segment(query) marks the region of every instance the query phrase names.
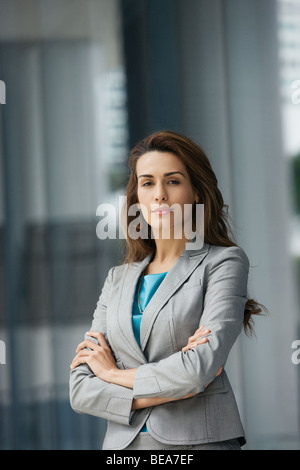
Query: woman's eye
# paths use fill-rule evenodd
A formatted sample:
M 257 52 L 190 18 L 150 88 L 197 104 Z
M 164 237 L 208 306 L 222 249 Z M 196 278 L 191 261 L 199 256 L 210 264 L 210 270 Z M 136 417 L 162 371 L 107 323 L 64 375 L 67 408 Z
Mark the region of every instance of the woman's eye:
M 142 184 L 143 187 L 152 185 L 155 184 L 151 181 L 147 181 L 143 183 Z M 167 184 L 179 184 L 181 183 L 177 180 L 169 180 Z

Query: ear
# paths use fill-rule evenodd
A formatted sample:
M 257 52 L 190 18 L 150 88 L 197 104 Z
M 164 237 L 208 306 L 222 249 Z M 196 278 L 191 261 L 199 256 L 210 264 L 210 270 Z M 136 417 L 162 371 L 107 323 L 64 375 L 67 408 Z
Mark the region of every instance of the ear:
M 195 198 L 195 202 L 198 203 L 199 203 L 200 199 L 198 193 Z

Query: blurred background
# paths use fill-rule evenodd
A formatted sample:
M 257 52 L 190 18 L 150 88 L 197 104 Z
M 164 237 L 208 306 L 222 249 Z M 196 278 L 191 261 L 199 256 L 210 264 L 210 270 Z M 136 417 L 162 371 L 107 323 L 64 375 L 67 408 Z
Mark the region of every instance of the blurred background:
M 0 0 L 0 79 L 5 85 L 5 99 L 0 106 L 0 314 L 0 449 L 100 449 L 107 422 L 90 416 L 77 414 L 70 408 L 68 394 L 69 365 L 84 334 L 90 327 L 93 312 L 109 267 L 122 262 L 123 246 L 119 240 L 100 240 L 96 235 L 96 210 L 100 203 L 115 203 L 124 192 L 128 171 L 127 162 L 129 150 L 138 140 L 156 130 L 169 129 L 184 133 L 196 141 L 209 156 L 225 200 L 229 206 L 236 240 L 247 253 L 251 263 L 249 293 L 268 308 L 269 314 L 256 320 L 256 337 L 250 339 L 242 335 L 234 347 L 227 368 L 237 399 L 248 440 L 246 449 L 300 449 L 299 422 L 300 359 L 292 345 L 300 336 L 300 0 Z

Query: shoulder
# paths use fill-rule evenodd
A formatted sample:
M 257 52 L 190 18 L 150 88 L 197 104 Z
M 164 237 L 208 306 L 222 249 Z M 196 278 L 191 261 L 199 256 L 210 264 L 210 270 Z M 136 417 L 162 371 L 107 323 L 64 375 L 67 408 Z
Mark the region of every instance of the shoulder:
M 210 245 L 206 259 L 206 265 L 208 269 L 214 270 L 214 268 L 239 270 L 238 271 L 247 274 L 249 270 L 250 263 L 247 255 L 243 249 L 239 246 L 232 246 L 226 247 L 222 246 Z
M 185 250 L 182 256 L 187 256 L 191 259 L 195 257 L 204 258 L 205 263 L 217 262 L 221 260 L 230 259 L 241 259 L 244 263 L 249 265 L 249 260 L 244 250 L 238 245 L 229 246 L 211 245 L 213 244 L 204 243 L 200 249 L 190 250 Z
M 111 280 L 115 279 L 121 276 L 126 269 L 128 269 L 128 263 L 125 264 L 117 265 L 112 266 L 109 270 L 107 276 L 108 279 Z
M 249 264 L 249 260 L 248 257 L 245 252 L 241 247 L 236 245 L 232 246 L 226 246 L 208 245 L 209 247 L 208 255 L 211 259 L 215 258 L 219 259 L 228 258 L 240 258 L 242 259 Z

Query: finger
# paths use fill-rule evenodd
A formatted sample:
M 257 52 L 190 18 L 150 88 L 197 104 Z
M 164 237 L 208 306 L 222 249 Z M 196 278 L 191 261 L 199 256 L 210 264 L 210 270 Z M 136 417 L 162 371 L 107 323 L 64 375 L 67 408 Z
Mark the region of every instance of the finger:
M 76 352 L 78 352 L 83 349 L 86 348 L 90 348 L 92 350 L 99 348 L 99 345 L 94 342 L 95 341 L 89 340 L 84 340 L 84 341 L 80 343 L 77 347 Z
M 188 347 L 193 348 L 201 344 L 203 344 L 209 341 L 208 340 L 205 336 L 205 338 L 199 339 L 198 339 L 190 344 L 187 345 Z
M 104 334 L 101 332 L 99 332 L 99 341 L 102 347 L 109 347 L 106 341 Z
M 203 324 L 195 331 L 194 335 L 203 333 L 203 332 L 207 330 L 204 330 L 204 326 Z
M 92 349 L 95 344 L 94 342 L 93 345 L 93 346 L 88 343 L 89 340 L 85 340 L 78 344 L 78 345 L 76 349 L 76 353 L 77 353 L 81 350 L 85 348 L 89 348 Z
M 94 338 L 98 339 L 100 334 L 100 332 L 98 331 L 87 331 L 86 334 L 88 336 L 94 337 Z
M 208 342 L 208 338 L 204 337 L 206 338 L 199 339 L 196 341 L 189 343 L 183 348 L 182 349 L 183 353 L 184 352 L 193 348 L 201 344 Z
M 203 344 L 207 342 L 208 342 L 208 338 L 206 337 L 203 338 L 196 341 L 197 346 L 199 344 Z
M 203 332 L 200 334 L 195 334 L 195 335 L 190 337 L 188 341 L 188 345 L 197 341 L 203 339 L 207 337 L 207 333 L 208 335 L 210 332 L 210 330 L 205 330 L 205 332 Z
M 87 334 L 85 335 L 93 337 L 98 340 L 99 345 L 104 347 L 108 346 L 107 342 L 106 342 L 104 334 L 102 332 L 94 331 L 89 331 L 85 333 Z
M 78 354 L 73 360 L 70 366 L 70 369 L 74 369 L 75 368 L 79 365 L 85 363 L 87 363 L 89 359 L 89 356 L 87 355 L 80 355 Z
M 89 336 L 93 337 L 99 341 L 100 339 L 104 339 L 105 341 L 105 337 L 103 333 L 98 331 L 88 331 L 87 330 L 86 335 Z
M 208 338 L 204 337 L 206 338 L 197 339 L 196 341 L 189 341 L 189 343 L 181 350 L 184 352 L 193 348 L 197 346 L 198 345 L 203 344 L 207 342 L 208 342 Z
M 84 350 L 80 350 L 73 359 L 72 363 L 73 362 L 76 361 L 77 358 L 82 357 L 88 357 L 95 351 L 93 351 L 86 349 L 82 349 Z
M 207 334 L 211 332 L 211 330 L 209 329 L 204 329 L 206 330 L 202 329 L 202 330 L 198 332 L 200 333 L 196 333 L 201 336 L 202 336 Z
M 203 323 L 200 327 L 200 328 L 197 329 L 195 333 L 198 333 L 202 331 L 204 327 Z
M 199 339 L 199 338 L 204 336 L 210 333 L 211 331 L 210 329 L 202 330 L 204 329 L 199 329 L 194 333 L 195 334 L 188 339 L 193 341 Z
M 199 328 L 195 331 L 199 331 L 198 332 L 202 330 L 204 328 L 204 324 L 203 324 L 199 327 L 201 328 Z

